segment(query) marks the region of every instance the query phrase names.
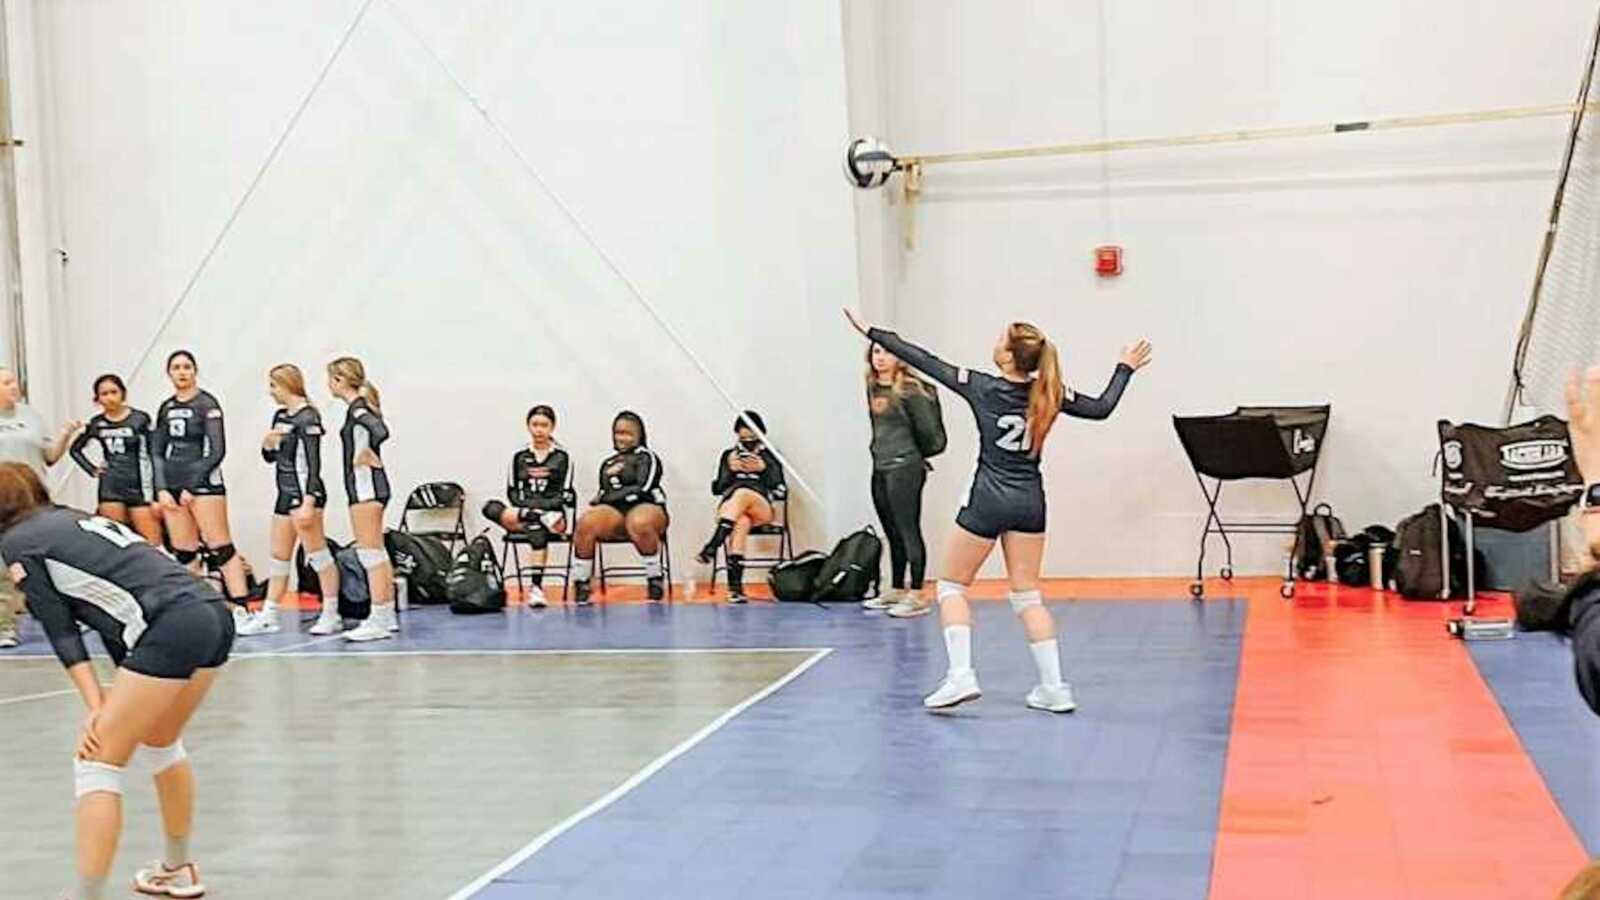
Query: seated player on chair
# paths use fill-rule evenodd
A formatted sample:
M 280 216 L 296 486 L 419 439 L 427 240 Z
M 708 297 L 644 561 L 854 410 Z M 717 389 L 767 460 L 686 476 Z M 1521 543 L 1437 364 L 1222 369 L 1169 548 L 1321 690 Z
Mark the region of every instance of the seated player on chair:
M 573 589 L 576 604 L 589 604 L 596 546 L 602 542 L 630 542 L 644 560 L 648 598 L 659 602 L 665 595 L 664 569 L 661 557 L 662 544 L 669 522 L 665 495 L 661 488 L 663 466 L 659 457 L 649 449 L 644 423 L 636 413 L 624 410 L 615 417 L 612 428 L 615 453 L 600 465 L 599 492 L 577 523 L 573 547 Z
M 543 570 L 548 558 L 548 546 L 552 534 L 566 534 L 568 526 L 565 514 L 565 495 L 570 467 L 569 455 L 554 441 L 553 433 L 556 423 L 556 415 L 552 407 L 540 403 L 528 411 L 525 421 L 531 443 L 515 451 L 511 459 L 507 485 L 507 501 L 490 500 L 483 507 L 483 515 L 527 543 L 531 551 L 532 581 L 527 603 L 534 607 L 546 607 L 547 600 L 542 590 Z
M 766 424 L 756 411 L 747 410 L 733 422 L 737 442 L 720 455 L 712 493 L 720 498 L 717 512 L 718 520 L 714 531 L 696 558 L 704 565 L 715 565 L 717 551 L 726 543 L 730 603 L 738 604 L 746 602 L 743 590 L 744 554 L 747 538 L 754 527 L 770 524 L 775 518 L 773 499 L 785 480 L 781 462 L 765 444 Z

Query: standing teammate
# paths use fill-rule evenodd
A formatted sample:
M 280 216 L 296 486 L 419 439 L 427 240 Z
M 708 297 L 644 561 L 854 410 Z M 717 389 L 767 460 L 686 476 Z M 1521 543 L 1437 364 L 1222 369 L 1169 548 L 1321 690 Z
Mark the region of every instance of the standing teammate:
M 747 599 L 743 593 L 744 551 L 751 528 L 772 522 L 775 516 L 773 502 L 780 497 L 786 483 L 781 463 L 764 442 L 766 424 L 756 411 L 747 410 L 733 422 L 737 443 L 721 453 L 711 490 L 719 499 L 717 524 L 713 533 L 698 555 L 697 560 L 706 566 L 714 565 L 718 550 L 727 543 L 727 567 L 730 604 L 743 604 Z
M 132 527 L 149 543 L 159 546 L 162 541 L 160 520 L 151 505 L 154 499 L 150 445 L 151 421 L 149 414 L 126 405 L 126 389 L 123 380 L 115 374 L 103 374 L 94 381 L 94 399 L 103 411 L 91 418 L 70 447 L 72 459 L 98 483 L 97 514 Z M 95 463 L 85 451 L 91 440 L 99 445 L 101 462 Z
M 551 406 L 540 404 L 531 408 L 524 419 L 531 441 L 512 455 L 507 483 L 507 502 L 492 499 L 483 506 L 483 515 L 512 533 L 523 535 L 532 553 L 532 582 L 526 605 L 536 608 L 547 606 L 542 584 L 551 536 L 566 533 L 568 526 L 565 514 L 571 469 L 568 454 L 553 439 L 557 416 Z
M 943 451 L 948 440 L 935 388 L 910 373 L 905 363 L 874 342 L 866 352 L 866 395 L 872 430 L 870 449 L 872 458 L 871 497 L 889 548 L 892 591 L 863 602 L 864 608 L 885 610 L 890 617 L 909 618 L 928 614 L 933 604 L 922 597 L 927 557 L 921 524 L 923 493 L 931 466 L 927 458 Z
M 77 743 L 73 765 L 76 797 L 77 883 L 72 900 L 103 900 L 121 829 L 124 768 L 140 747 L 154 777 L 166 836 L 165 856 L 136 874 L 134 888 L 142 893 L 197 898 L 206 892 L 189 851 L 195 792 L 194 777 L 181 739 L 185 727 L 228 658 L 235 630 L 225 603 L 211 587 L 162 554 L 121 523 L 52 505 L 41 480 L 27 465 L 0 462 L 0 553 L 88 709 Z M 109 692 L 102 690 L 80 633 L 80 623 L 98 633 L 118 669 Z
M 223 412 L 215 397 L 197 386 L 197 363 L 189 350 L 177 350 L 167 358 L 167 374 L 176 392 L 159 406 L 151 432 L 153 483 L 175 558 L 186 566 L 196 561 L 202 539 L 207 549 L 204 555 L 207 568 L 220 570 L 227 598 L 234 603 L 235 625 L 243 625 L 247 617 L 244 607 L 248 589 L 243 560 L 238 558 L 231 540 L 226 493 L 220 468 L 226 452 Z
M 346 417 L 340 431 L 345 487 L 357 555 L 368 577 L 372 602 L 370 617 L 343 635 L 347 640 L 359 642 L 387 639 L 399 630 L 395 607 L 395 589 L 392 566 L 384 544 L 383 511 L 391 496 L 390 483 L 379 450 L 390 434 L 382 415 L 379 392 L 368 379 L 362 362 L 352 357 L 340 357 L 327 365 L 329 391 L 347 404 Z
M 293 571 L 293 553 L 297 538 L 305 551 L 307 562 L 317 574 L 322 602 L 321 612 L 310 632 L 315 635 L 332 635 L 343 626 L 338 613 L 339 577 L 325 538 L 323 509 L 328 499 L 322 476 L 321 444 L 324 431 L 320 415 L 307 398 L 303 373 L 293 364 L 280 364 L 269 371 L 269 392 L 278 407 L 262 443 L 262 458 L 274 466 L 276 497 L 270 529 L 270 574 L 264 608 L 239 629 L 240 636 L 274 633 L 280 629 L 279 606 Z
M 872 328 L 847 308 L 846 315 L 858 331 L 900 359 L 965 399 L 974 413 L 979 433 L 979 458 L 974 478 L 947 547 L 937 593 L 949 662 L 946 681 L 923 701 L 931 709 L 951 707 L 982 696 L 971 660 L 971 612 L 964 593 L 999 539 L 1005 557 L 1012 609 L 1022 620 L 1041 682 L 1026 695 L 1029 708 L 1068 713 L 1077 707 L 1070 687 L 1062 680 L 1055 624 L 1041 600 L 1038 579 L 1046 528 L 1046 505 L 1040 465 L 1042 446 L 1058 414 L 1102 420 L 1113 412 L 1133 373 L 1150 361 L 1151 347 L 1142 340 L 1125 349 L 1105 391 L 1098 397 L 1081 396 L 1063 388 L 1056 349 L 1039 329 L 1027 323 L 1012 323 L 1000 335 L 992 351 L 999 377 L 954 366 L 890 332 Z

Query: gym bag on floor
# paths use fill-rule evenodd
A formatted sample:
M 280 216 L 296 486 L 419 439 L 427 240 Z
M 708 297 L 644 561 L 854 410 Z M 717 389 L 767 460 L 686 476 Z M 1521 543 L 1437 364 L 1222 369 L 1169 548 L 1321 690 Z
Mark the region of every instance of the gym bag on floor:
M 1321 503 L 1299 520 L 1296 537 L 1296 573 L 1301 580 L 1318 581 L 1328 578 L 1326 560 L 1333 555 L 1339 543 L 1348 537 L 1343 524 L 1334 514 L 1332 507 L 1326 503 Z
M 1394 574 L 1395 585 L 1402 595 L 1415 599 L 1442 599 L 1441 517 L 1439 504 L 1429 504 L 1420 512 L 1401 521 L 1397 527 L 1396 548 L 1397 563 Z M 1466 549 L 1464 539 L 1455 521 L 1451 518 L 1448 522 L 1449 597 L 1461 597 L 1466 595 Z M 1477 572 L 1486 572 L 1487 567 L 1480 551 L 1474 560 Z
M 386 549 L 393 563 L 396 576 L 406 578 L 409 602 L 420 604 L 436 604 L 449 602 L 445 580 L 453 563 L 448 547 L 436 537 L 391 530 L 385 533 Z
M 333 555 L 340 578 L 338 608 L 340 616 L 345 619 L 364 620 L 369 617 L 371 610 L 371 594 L 366 570 L 360 559 L 357 546 L 351 545 L 339 550 Z
M 811 601 L 816 602 L 857 602 L 877 595 L 879 590 L 882 544 L 873 527 L 869 526 L 842 539 L 820 566 L 812 586 Z
M 481 534 L 474 538 L 456 556 L 446 580 L 451 612 L 457 614 L 482 614 L 502 611 L 507 602 L 500 570 L 491 541 Z
M 768 573 L 767 579 L 775 600 L 787 602 L 809 602 L 812 598 L 812 589 L 817 577 L 828 558 L 825 554 L 815 551 L 808 551 L 795 558 L 772 566 Z

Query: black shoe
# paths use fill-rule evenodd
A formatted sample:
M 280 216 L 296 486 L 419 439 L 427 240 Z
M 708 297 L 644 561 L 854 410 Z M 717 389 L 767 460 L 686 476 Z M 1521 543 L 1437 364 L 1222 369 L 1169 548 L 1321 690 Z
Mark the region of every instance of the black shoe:
M 717 547 L 713 545 L 706 545 L 695 558 L 702 565 L 710 566 L 715 563 L 717 551 Z
M 747 603 L 747 597 L 742 593 L 742 589 L 734 589 L 730 591 L 728 603 L 736 605 L 741 605 Z
M 661 602 L 665 596 L 664 579 L 660 576 L 647 579 L 647 595 L 649 600 L 653 602 Z
M 573 584 L 574 603 L 579 606 L 589 606 L 592 602 L 590 597 L 591 589 L 591 584 L 587 581 L 578 581 Z

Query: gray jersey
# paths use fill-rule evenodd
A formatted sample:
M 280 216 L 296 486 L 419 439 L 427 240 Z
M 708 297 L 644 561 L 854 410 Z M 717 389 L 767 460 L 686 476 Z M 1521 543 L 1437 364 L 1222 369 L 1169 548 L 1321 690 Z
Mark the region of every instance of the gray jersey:
M 89 659 L 77 623 L 82 622 L 100 634 L 116 663 L 135 646 L 153 621 L 174 606 L 220 599 L 211 588 L 118 522 L 63 507 L 49 507 L 23 518 L 0 536 L 0 553 L 26 597 L 29 610 L 43 626 L 60 661 L 68 667 Z
M 20 462 L 29 465 L 42 478 L 47 470 L 43 451 L 52 441 L 40 414 L 25 404 L 19 403 L 9 412 L 0 412 L 0 462 Z

